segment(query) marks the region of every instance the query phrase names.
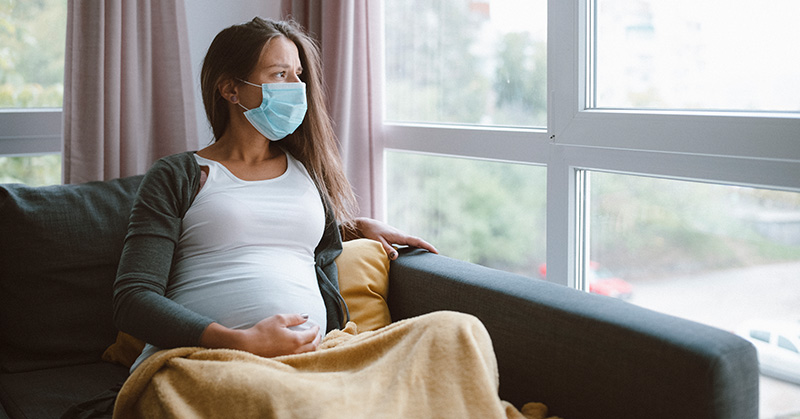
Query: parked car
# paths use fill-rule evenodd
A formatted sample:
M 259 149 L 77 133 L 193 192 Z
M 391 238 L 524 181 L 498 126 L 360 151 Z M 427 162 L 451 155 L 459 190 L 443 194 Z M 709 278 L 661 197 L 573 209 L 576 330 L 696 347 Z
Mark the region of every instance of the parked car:
M 757 349 L 760 371 L 764 375 L 800 385 L 800 322 L 771 321 L 767 320 L 752 320 L 743 324 L 735 333 L 751 342 Z
M 633 288 L 631 284 L 624 280 L 619 278 L 596 262 L 591 260 L 587 274 L 587 281 L 589 285 L 589 292 L 597 294 L 604 295 L 616 298 L 627 299 L 631 297 Z M 542 263 L 539 267 L 540 276 L 544 279 L 546 276 L 546 264 Z

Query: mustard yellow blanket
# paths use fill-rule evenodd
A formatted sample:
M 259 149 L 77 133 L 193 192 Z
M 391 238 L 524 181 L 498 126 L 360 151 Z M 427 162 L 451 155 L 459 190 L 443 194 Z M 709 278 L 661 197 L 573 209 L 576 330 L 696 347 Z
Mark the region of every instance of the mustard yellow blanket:
M 123 386 L 116 403 L 114 417 L 239 418 L 483 418 L 544 419 L 548 409 L 540 403 L 526 403 L 521 412 L 498 397 L 498 377 L 496 361 L 489 336 L 482 324 L 472 316 L 451 312 L 438 312 L 395 323 L 376 331 L 357 334 L 352 322 L 344 330 L 330 332 L 316 352 L 266 359 L 242 351 L 195 348 L 178 348 L 159 352 L 140 365 Z

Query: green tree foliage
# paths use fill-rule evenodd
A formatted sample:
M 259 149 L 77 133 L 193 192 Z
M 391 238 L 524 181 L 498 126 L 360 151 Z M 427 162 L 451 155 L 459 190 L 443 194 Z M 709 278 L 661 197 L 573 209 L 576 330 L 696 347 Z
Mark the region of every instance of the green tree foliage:
M 463 0 L 389 0 L 385 2 L 386 30 L 386 113 L 389 120 L 440 123 L 544 126 L 546 111 L 546 45 L 534 43 L 528 33 L 511 33 L 499 38 L 486 31 L 487 14 L 470 8 L 471 2 Z M 529 273 L 545 259 L 545 195 L 546 169 L 534 166 L 388 152 L 388 192 L 390 199 L 388 221 L 410 231 L 414 231 L 435 243 L 441 252 L 452 257 L 521 273 Z
M 5 183 L 22 183 L 31 186 L 43 186 L 61 184 L 61 154 L 51 154 L 53 155 L 29 156 L 0 156 L 0 184 Z
M 592 176 L 590 202 L 591 258 L 623 278 L 631 279 L 692 274 L 717 269 L 728 269 L 759 264 L 800 260 L 800 244 L 782 242 L 759 231 L 754 220 L 765 212 L 797 213 L 800 209 L 800 194 L 767 190 L 594 172 Z M 444 255 L 533 277 L 538 276 L 538 265 L 546 261 L 546 169 L 536 166 L 408 153 L 390 152 L 387 156 L 388 218 L 390 223 L 432 241 Z
M 386 97 L 387 115 L 390 120 L 401 121 L 518 126 L 546 126 L 546 42 L 535 42 L 529 32 L 497 33 L 498 29 L 488 24 L 491 15 L 470 8 L 473 3 L 463 0 L 390 0 L 386 3 Z
M 390 223 L 421 235 L 434 244 L 442 254 L 455 258 L 520 273 L 531 275 L 537 265 L 545 260 L 545 199 L 546 169 L 537 166 L 403 153 L 387 153 L 387 164 L 392 170 L 387 181 L 391 201 L 388 217 Z
M 800 194 L 794 193 L 633 176 L 593 173 L 591 184 L 591 257 L 622 276 L 631 278 L 686 274 L 789 260 L 800 260 L 800 247 L 792 243 L 781 243 L 759 231 L 754 221 L 757 216 L 773 209 L 785 212 L 800 212 Z
M 0 0 L 0 108 L 62 107 L 67 0 Z M 23 183 L 33 186 L 41 186 L 61 183 L 61 163 L 59 154 L 36 156 L 0 156 L 0 183 Z
M 0 0 L 0 107 L 10 108 L 47 107 L 61 107 L 63 95 L 63 81 L 66 26 L 66 0 Z
M 546 127 L 547 107 L 547 99 L 546 88 L 547 84 L 546 43 L 533 41 L 529 32 L 513 32 L 505 34 L 498 50 L 499 62 L 497 77 L 494 82 L 494 90 L 497 94 L 496 103 L 498 108 L 495 119 L 495 123 L 503 125 L 518 125 L 520 121 L 530 121 L 532 125 Z
M 489 76 L 481 71 L 481 67 L 475 54 L 470 50 L 478 33 L 476 29 L 479 22 L 475 16 L 469 13 L 468 3 L 462 0 L 390 0 L 385 3 L 387 17 L 386 22 L 386 63 L 386 98 L 387 114 L 392 120 L 426 122 L 479 123 L 484 113 L 485 105 L 488 101 L 490 82 Z

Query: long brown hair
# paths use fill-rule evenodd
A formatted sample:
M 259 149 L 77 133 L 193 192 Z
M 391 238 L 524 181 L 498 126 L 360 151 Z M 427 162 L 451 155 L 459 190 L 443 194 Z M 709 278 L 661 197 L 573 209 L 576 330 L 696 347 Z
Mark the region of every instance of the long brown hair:
M 320 53 L 316 42 L 307 35 L 297 23 L 289 21 L 274 21 L 257 17 L 249 22 L 229 27 L 220 32 L 211 43 L 203 63 L 201 74 L 201 86 L 204 105 L 215 139 L 219 139 L 228 127 L 230 116 L 227 102 L 220 93 L 218 86 L 221 81 L 227 79 L 246 79 L 257 65 L 263 47 L 269 40 L 283 35 L 297 46 L 303 71 L 299 77 L 306 85 L 308 108 L 304 121 L 296 131 L 279 142 L 281 146 L 303 163 L 338 221 L 347 223 L 352 220 L 357 211 L 357 203 L 351 187 L 344 173 L 335 135 L 327 108 L 322 76 Z

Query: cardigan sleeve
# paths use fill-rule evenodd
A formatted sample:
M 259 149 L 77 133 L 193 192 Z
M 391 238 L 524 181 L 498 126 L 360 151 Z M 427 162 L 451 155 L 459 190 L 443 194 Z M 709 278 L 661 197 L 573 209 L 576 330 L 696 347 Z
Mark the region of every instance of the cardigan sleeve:
M 165 295 L 174 253 L 180 235 L 181 221 L 193 198 L 199 184 L 199 177 L 189 164 L 195 164 L 189 153 L 157 161 L 143 179 L 135 199 L 114 286 L 113 301 L 115 323 L 118 329 L 161 348 L 197 345 L 204 330 L 214 320 L 192 311 L 169 299 Z
M 315 258 L 318 284 L 326 309 L 328 331 L 343 328 L 350 319 L 348 307 L 339 290 L 338 275 L 338 269 L 334 261 L 341 253 L 343 247 L 338 225 L 328 204 L 323 197 L 326 210 L 326 226 L 322 238 L 315 251 Z

